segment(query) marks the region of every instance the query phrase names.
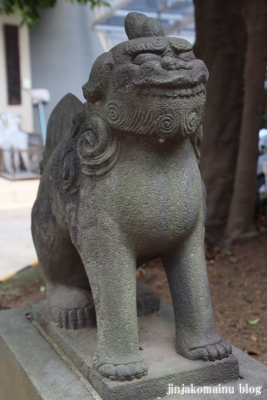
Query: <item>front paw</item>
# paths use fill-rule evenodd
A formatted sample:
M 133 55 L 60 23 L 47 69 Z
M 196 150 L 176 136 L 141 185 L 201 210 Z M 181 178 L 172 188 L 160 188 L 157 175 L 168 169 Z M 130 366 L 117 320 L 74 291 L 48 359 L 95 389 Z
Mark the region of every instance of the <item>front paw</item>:
M 105 351 L 100 351 L 95 354 L 93 368 L 97 370 L 103 377 L 108 378 L 114 381 L 131 381 L 135 379 L 139 379 L 148 374 L 148 367 L 146 363 L 142 359 L 138 354 L 136 357 L 130 356 L 120 357 L 116 359 L 113 359 L 107 356 Z
M 186 358 L 193 360 L 214 361 L 223 359 L 224 358 L 228 358 L 232 352 L 232 346 L 227 342 L 222 339 L 214 343 L 210 343 L 203 346 L 196 347 L 192 347 L 188 349 L 184 349 L 178 352 Z
M 98 370 L 101 375 L 115 381 L 116 380 L 120 381 L 124 381 L 128 380 L 130 381 L 135 379 L 139 379 L 146 375 L 148 371 L 148 367 L 145 362 L 139 362 L 135 363 L 117 364 L 119 365 L 111 364 L 104 364 L 98 367 Z

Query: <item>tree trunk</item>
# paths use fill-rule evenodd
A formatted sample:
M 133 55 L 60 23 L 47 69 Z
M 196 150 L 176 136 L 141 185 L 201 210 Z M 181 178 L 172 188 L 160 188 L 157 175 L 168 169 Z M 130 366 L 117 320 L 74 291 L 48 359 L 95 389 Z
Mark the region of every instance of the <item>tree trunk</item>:
M 243 76 L 245 60 L 246 45 L 247 41 L 245 24 L 242 15 L 244 0 L 194 0 L 195 5 L 196 39 L 194 50 L 196 57 L 204 60 L 210 72 L 210 77 L 207 87 L 207 102 L 203 126 L 204 132 L 204 137 L 201 149 L 202 154 L 200 167 L 207 190 L 208 195 L 207 202 L 208 209 L 206 226 L 218 225 L 226 222 L 233 190 L 233 181 L 236 163 L 243 105 Z
M 248 45 L 244 78 L 245 82 L 245 92 L 241 131 L 237 165 L 235 177 L 234 191 L 227 223 L 226 236 L 229 242 L 242 237 L 247 236 L 254 231 L 253 220 L 256 192 L 256 177 L 258 150 L 258 134 L 261 124 L 262 106 L 263 102 L 265 73 L 267 56 L 267 4 L 266 0 L 246 0 L 244 14 L 246 22 L 248 34 Z

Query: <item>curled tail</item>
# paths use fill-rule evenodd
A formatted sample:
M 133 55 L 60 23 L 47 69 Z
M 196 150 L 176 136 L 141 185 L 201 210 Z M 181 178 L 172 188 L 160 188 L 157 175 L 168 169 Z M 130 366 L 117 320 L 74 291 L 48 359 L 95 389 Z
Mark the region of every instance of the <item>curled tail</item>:
M 49 119 L 47 127 L 47 135 L 45 147 L 43 154 L 43 159 L 40 163 L 40 172 L 42 173 L 44 168 L 52 154 L 54 150 L 62 139 L 66 139 L 70 134 L 73 123 L 73 118 L 83 110 L 83 103 L 76 97 L 70 93 L 68 93 L 63 97 L 55 107 L 52 112 Z

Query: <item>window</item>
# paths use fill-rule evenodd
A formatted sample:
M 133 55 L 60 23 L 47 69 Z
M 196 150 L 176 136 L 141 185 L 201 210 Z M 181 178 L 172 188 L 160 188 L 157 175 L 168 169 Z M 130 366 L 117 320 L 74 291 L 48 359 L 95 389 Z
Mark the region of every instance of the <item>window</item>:
M 19 45 L 19 31 L 18 26 L 14 25 L 9 25 L 5 24 L 4 27 L 5 54 L 6 62 L 7 80 L 8 102 L 9 105 L 16 105 L 21 104 L 21 95 L 20 72 L 20 68 Z

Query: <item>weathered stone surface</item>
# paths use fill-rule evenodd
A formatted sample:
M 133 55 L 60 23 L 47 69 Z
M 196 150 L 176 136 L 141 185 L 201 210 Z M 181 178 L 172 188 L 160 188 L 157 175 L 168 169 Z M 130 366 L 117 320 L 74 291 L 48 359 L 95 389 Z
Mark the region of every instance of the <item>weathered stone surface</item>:
M 118 382 L 103 378 L 91 368 L 93 364 L 93 359 L 97 346 L 97 336 L 96 327 L 87 328 L 79 330 L 63 330 L 58 328 L 49 320 L 46 309 L 45 301 L 33 304 L 31 313 L 32 317 L 43 330 L 74 364 L 77 369 L 84 375 L 98 392 L 104 400 L 139 400 L 152 399 L 164 396 L 169 383 L 180 386 L 192 383 L 196 385 L 213 384 L 237 380 L 239 376 L 238 360 L 232 355 L 227 359 L 215 362 L 193 361 L 185 359 L 174 351 L 175 333 L 175 328 L 173 308 L 162 303 L 159 313 L 138 318 L 139 332 L 139 343 L 145 362 L 149 366 L 148 375 L 140 380 L 129 382 Z
M 65 356 L 65 362 L 42 336 L 26 317 L 31 312 L 29 307 L 0 312 L 0 400 L 7 400 L 102 400 L 89 383 Z M 267 368 L 238 349 L 233 348 L 234 355 L 238 360 L 242 379 L 232 382 L 219 384 L 221 386 L 235 388 L 235 395 L 224 394 L 202 395 L 185 395 L 181 397 L 190 400 L 207 400 L 208 398 L 222 400 L 228 400 L 232 398 L 236 400 L 251 400 L 256 398 L 267 399 Z M 171 362 L 175 358 L 175 353 L 171 351 L 172 339 L 164 342 L 154 336 L 152 332 L 144 333 L 141 343 L 144 347 L 143 352 L 150 352 L 150 356 L 154 357 L 153 365 L 149 370 L 148 376 L 142 379 L 131 382 L 113 382 L 106 379 L 105 383 L 113 388 L 117 386 L 128 387 L 133 386 L 133 391 L 129 390 L 127 400 L 142 400 L 147 393 L 144 391 L 139 398 L 139 392 L 135 390 L 135 386 L 140 387 L 141 381 L 151 379 L 151 375 L 156 375 L 159 370 L 156 365 L 162 363 L 160 355 L 166 352 L 171 358 L 167 370 L 159 372 L 166 374 L 165 394 L 168 390 L 168 384 L 172 382 L 177 386 L 181 380 L 169 379 L 168 375 L 173 366 Z M 209 363 L 188 361 L 176 354 L 177 360 L 182 363 L 175 366 L 184 377 L 182 383 L 192 383 L 197 386 L 201 378 L 205 377 L 205 373 L 199 374 L 196 380 L 190 381 L 188 371 L 197 371 L 201 363 L 209 371 Z M 65 335 L 65 343 L 72 338 L 83 336 L 82 342 L 88 343 L 84 337 L 83 331 L 90 328 L 85 328 L 79 331 L 61 331 L 60 337 Z M 261 396 L 239 394 L 239 387 L 240 383 L 244 387 L 261 387 Z M 79 349 L 80 341 L 74 340 L 73 347 L 79 357 L 85 357 L 89 348 L 82 355 Z M 152 381 L 150 385 L 149 394 L 153 395 L 160 386 Z M 222 364 L 218 362 L 214 362 L 215 369 L 226 362 L 230 366 L 229 359 L 225 359 Z M 156 352 L 145 348 L 149 344 L 158 348 Z M 180 399 L 181 395 L 162 397 L 166 399 Z M 170 324 L 169 317 L 165 317 L 165 321 L 172 326 L 172 336 L 174 333 L 173 322 Z M 148 318 L 148 323 L 157 317 L 151 314 Z M 157 326 L 161 329 L 162 319 L 161 311 L 160 322 Z M 58 351 L 64 359 L 64 353 L 58 350 Z M 111 391 L 110 399 L 114 398 Z M 165 333 L 164 338 L 169 335 Z M 80 364 L 80 369 L 84 367 Z M 122 398 L 118 396 L 116 400 Z
M 0 312 L 0 400 L 98 400 L 102 399 L 98 395 L 94 396 L 94 390 L 90 386 L 86 387 L 40 334 L 25 315 L 30 313 L 29 308 L 21 308 Z M 92 389 L 92 393 L 87 389 Z
M 32 214 L 32 227 L 34 242 L 47 286 L 47 301 L 50 320 L 61 329 L 80 329 L 94 324 L 96 312 L 98 344 L 90 373 L 115 381 L 127 381 L 147 375 L 148 367 L 139 348 L 139 341 L 136 306 L 137 301 L 135 270 L 140 259 L 160 255 L 166 270 L 173 300 L 176 324 L 176 332 L 172 349 L 187 359 L 211 361 L 223 365 L 231 353 L 231 346 L 219 336 L 214 328 L 207 277 L 204 249 L 205 193 L 198 168 L 198 145 L 202 135 L 201 125 L 205 102 L 205 87 L 208 77 L 207 69 L 201 60 L 196 60 L 190 43 L 182 39 L 165 37 L 160 23 L 141 14 L 131 13 L 126 18 L 125 26 L 129 41 L 120 44 L 98 58 L 93 66 L 88 82 L 82 87 L 87 103 L 83 106 L 69 95 L 63 99 L 53 114 L 53 121 L 49 124 L 48 141 L 45 151 L 44 167 L 38 195 Z M 81 110 L 74 119 L 69 131 L 65 125 L 81 106 Z

